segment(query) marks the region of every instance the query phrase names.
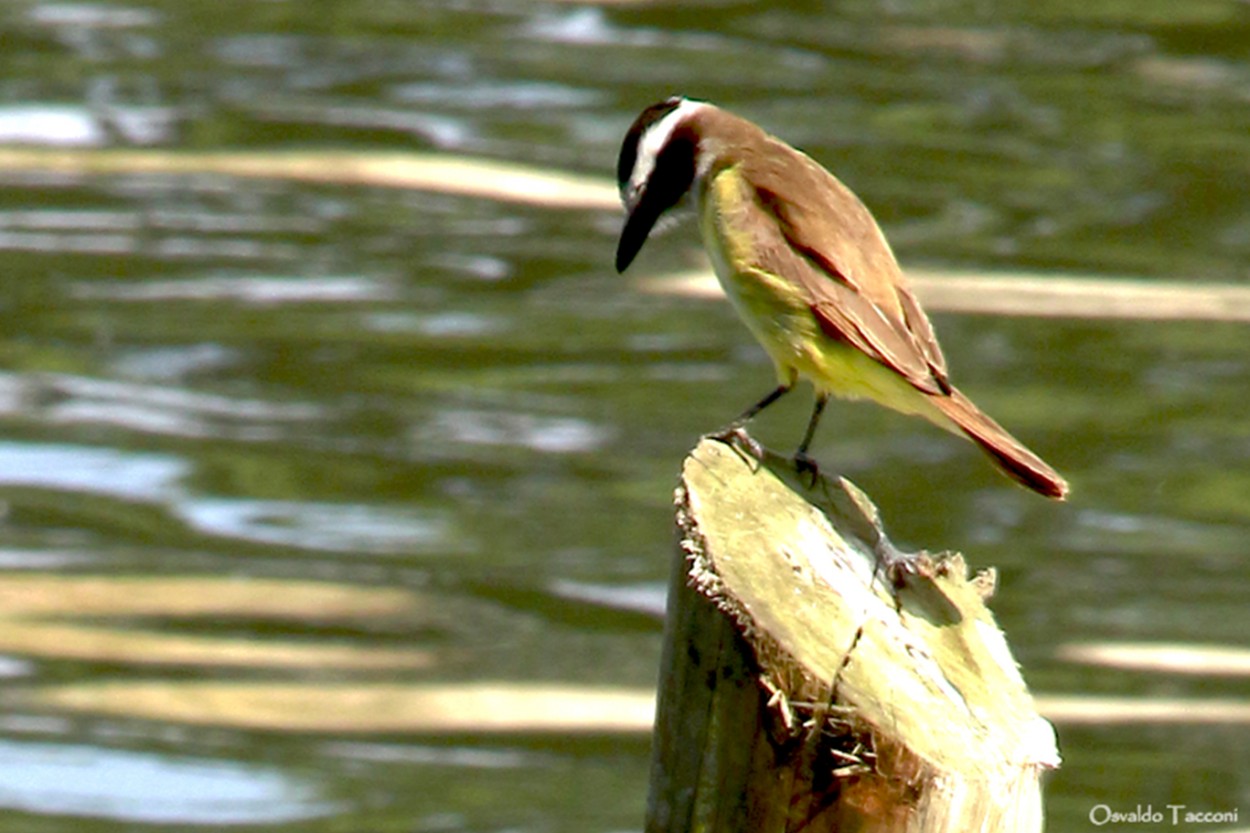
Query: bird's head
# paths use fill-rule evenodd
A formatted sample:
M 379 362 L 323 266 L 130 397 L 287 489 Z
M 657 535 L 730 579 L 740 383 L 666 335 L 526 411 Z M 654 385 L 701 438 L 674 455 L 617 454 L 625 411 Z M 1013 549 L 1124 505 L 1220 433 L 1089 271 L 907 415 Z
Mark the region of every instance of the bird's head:
M 618 244 L 615 263 L 618 272 L 623 272 L 639 252 L 657 221 L 667 212 L 686 203 L 698 177 L 707 172 L 707 154 L 701 132 L 700 115 L 713 106 L 679 96 L 674 96 L 647 107 L 632 124 L 625 137 L 619 155 L 617 169 L 618 185 L 627 216 Z

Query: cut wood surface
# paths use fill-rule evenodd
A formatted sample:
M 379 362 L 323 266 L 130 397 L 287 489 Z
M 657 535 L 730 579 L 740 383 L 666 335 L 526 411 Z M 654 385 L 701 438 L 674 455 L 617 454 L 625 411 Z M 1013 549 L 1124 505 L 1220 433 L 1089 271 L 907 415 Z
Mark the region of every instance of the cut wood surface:
M 869 500 L 846 480 L 819 479 L 810 490 L 795 476 L 792 462 L 768 454 L 763 463 L 720 441 L 705 439 L 686 460 L 677 500 L 679 538 L 661 678 L 648 831 L 956 831 L 1034 831 L 1042 829 L 1041 773 L 1059 764 L 1052 727 L 1038 714 L 1001 633 L 983 602 L 994 584 L 990 573 L 969 579 L 961 556 L 920 557 L 896 582 L 886 580 L 878 555 L 891 547 Z

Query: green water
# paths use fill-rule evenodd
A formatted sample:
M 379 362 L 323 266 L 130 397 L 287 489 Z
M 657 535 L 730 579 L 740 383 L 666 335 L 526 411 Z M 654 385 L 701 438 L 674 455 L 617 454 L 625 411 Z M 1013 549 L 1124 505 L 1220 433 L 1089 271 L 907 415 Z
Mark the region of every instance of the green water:
M 77 173 L 34 168 L 0 170 L 0 666 L 0 831 L 101 831 L 231 825 L 240 830 L 617 831 L 641 828 L 649 744 L 644 732 L 494 734 L 413 730 L 398 706 L 357 709 L 350 692 L 475 682 L 650 689 L 658 661 L 661 595 L 671 551 L 671 493 L 684 452 L 770 387 L 771 369 L 725 303 L 640 291 L 638 279 L 700 265 L 689 226 L 650 242 L 627 279 L 610 268 L 620 215 L 418 190 L 199 173 Z M 1250 11 L 1235 2 L 921 3 L 607 5 L 552 3 L 308 2 L 9 3 L 0 8 L 0 140 L 87 155 L 109 148 L 207 153 L 437 152 L 610 178 L 620 137 L 640 107 L 675 91 L 713 100 L 755 119 L 832 167 L 878 214 L 904 265 L 978 272 L 1065 271 L 1171 281 L 1244 283 L 1250 258 Z M 937 311 L 934 320 L 959 385 L 1072 479 L 1073 501 L 1058 507 L 1010 486 L 968 445 L 919 423 L 852 403 L 832 407 L 813 452 L 871 493 L 901 543 L 958 550 L 1002 575 L 994 607 L 1036 694 L 1247 700 L 1246 676 L 1109 670 L 1064 659 L 1061 647 L 1097 641 L 1250 648 L 1250 504 L 1249 331 L 1236 323 L 959 316 Z M 1242 722 L 1057 724 L 1065 766 L 1047 781 L 1051 830 L 1087 830 L 1091 806 L 1180 805 L 1250 815 L 1250 729 Z M 301 702 L 248 722 L 233 702 L 178 699 L 208 684 Z M 796 443 L 809 407 L 802 393 L 759 420 L 758 436 L 780 449 Z

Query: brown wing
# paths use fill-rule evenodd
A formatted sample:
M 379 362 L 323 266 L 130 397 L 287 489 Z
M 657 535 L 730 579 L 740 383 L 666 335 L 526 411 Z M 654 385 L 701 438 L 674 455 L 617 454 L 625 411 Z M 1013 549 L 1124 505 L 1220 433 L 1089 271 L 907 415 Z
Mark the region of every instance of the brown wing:
M 804 285 L 814 313 L 829 336 L 844 339 L 904 376 L 918 389 L 933 393 L 949 391 L 945 360 L 927 317 L 908 288 L 886 240 L 866 207 L 849 189 L 810 158 L 771 138 L 768 151 L 746 162 L 746 178 L 755 184 L 758 204 L 776 223 L 793 257 L 775 251 L 770 256 L 792 261 L 782 274 L 795 275 Z
M 785 275 L 795 280 L 803 287 L 809 306 L 826 335 L 854 347 L 902 376 L 921 392 L 938 395 L 946 393 L 949 388 L 943 377 L 938 377 L 902 324 L 850 286 L 830 280 L 827 273 L 809 259 L 796 251 L 788 241 L 778 235 L 775 241 L 757 240 L 754 255 L 758 267 L 773 274 Z
M 917 339 L 929 365 L 933 370 L 941 385 L 949 392 L 948 374 L 945 359 L 930 321 L 908 286 L 896 283 L 895 287 L 904 313 L 904 320 L 908 329 Z

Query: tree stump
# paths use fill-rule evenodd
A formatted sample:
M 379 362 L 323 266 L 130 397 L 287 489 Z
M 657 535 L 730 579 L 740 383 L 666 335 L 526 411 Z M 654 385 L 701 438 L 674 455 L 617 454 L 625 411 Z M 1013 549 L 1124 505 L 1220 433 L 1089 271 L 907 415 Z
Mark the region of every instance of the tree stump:
M 1042 830 L 1041 775 L 1059 762 L 1052 726 L 1038 714 L 1002 634 L 984 604 L 995 580 L 988 570 L 969 580 L 962 556 L 920 554 L 894 575 L 882 569 L 882 556 L 894 553 L 871 501 L 847 480 L 797 475 L 791 461 L 766 452 L 762 461 L 722 441 L 705 438 L 686 459 L 676 499 L 679 544 L 670 587 L 646 828 L 649 833 L 789 833 L 843 830 L 930 833 Z

